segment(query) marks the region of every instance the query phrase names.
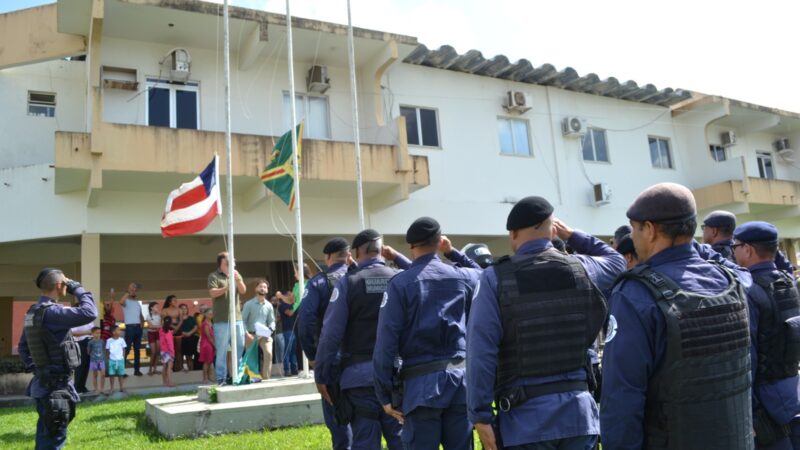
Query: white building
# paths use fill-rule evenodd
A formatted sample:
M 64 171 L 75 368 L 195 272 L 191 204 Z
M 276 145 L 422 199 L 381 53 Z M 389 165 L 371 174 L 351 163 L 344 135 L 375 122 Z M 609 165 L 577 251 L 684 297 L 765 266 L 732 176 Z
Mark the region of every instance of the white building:
M 579 75 L 573 70 L 509 62 L 503 55 L 487 60 L 477 50 L 458 55 L 450 46 L 430 51 L 413 37 L 356 28 L 355 42 L 367 225 L 387 234 L 389 243 L 404 250 L 402 237 L 411 221 L 426 214 L 437 218 L 456 245 L 486 241 L 498 255 L 509 251 L 503 224 L 513 201 L 533 193 L 551 199 L 558 216 L 573 226 L 604 237 L 625 222 L 625 209 L 643 188 L 660 181 L 675 181 L 694 189 L 701 215 L 715 209 L 729 209 L 742 220 L 770 220 L 780 228 L 784 248 L 794 257 L 800 226 L 800 164 L 782 147 L 800 145 L 800 114 L 687 91 Z M 218 151 L 224 168 L 221 5 L 192 0 L 60 0 L 55 4 L 0 15 L 0 200 L 6 212 L 0 231 L 0 319 L 10 321 L 14 300 L 31 300 L 37 294 L 31 280 L 42 266 L 59 266 L 96 292 L 123 288 L 130 280 L 142 281 L 146 298 L 162 298 L 167 292 L 194 299 L 205 296 L 205 278 L 214 267 L 214 255 L 224 249 L 219 220 L 198 236 L 163 240 L 158 226 L 168 192 L 196 175 Z M 270 276 L 276 288 L 287 290 L 291 275 L 293 213 L 266 191 L 258 179 L 277 137 L 289 129 L 285 16 L 231 7 L 233 161 L 237 260 L 245 277 Z M 316 258 L 328 237 L 355 235 L 358 227 L 346 28 L 340 25 L 296 18 L 293 26 L 298 109 L 306 118 L 301 188 L 304 237 L 308 253 Z M 309 86 L 307 77 L 312 66 L 325 66 L 330 87 Z M 180 63 L 184 55 L 183 48 L 191 58 L 189 73 L 171 70 L 174 54 Z M 10 350 L 10 327 L 0 327 L 0 355 Z M 566 136 L 561 125 L 570 117 L 581 132 Z

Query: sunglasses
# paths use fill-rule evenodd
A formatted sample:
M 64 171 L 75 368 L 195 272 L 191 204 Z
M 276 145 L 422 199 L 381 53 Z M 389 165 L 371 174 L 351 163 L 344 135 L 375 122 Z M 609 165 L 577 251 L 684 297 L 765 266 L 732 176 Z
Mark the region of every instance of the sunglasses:
M 732 250 L 736 250 L 739 246 L 740 247 L 747 245 L 746 243 L 737 243 L 739 244 L 735 244 L 731 245 Z

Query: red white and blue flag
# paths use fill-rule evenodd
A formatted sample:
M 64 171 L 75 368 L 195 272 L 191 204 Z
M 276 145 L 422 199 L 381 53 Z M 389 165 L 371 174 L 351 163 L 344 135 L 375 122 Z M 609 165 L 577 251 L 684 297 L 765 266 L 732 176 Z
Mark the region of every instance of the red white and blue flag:
M 162 237 L 171 237 L 191 234 L 199 232 L 206 228 L 216 216 L 221 214 L 219 182 L 218 157 L 216 154 L 210 164 L 192 181 L 183 184 L 177 189 L 171 192 L 167 200 L 165 211 L 161 221 Z

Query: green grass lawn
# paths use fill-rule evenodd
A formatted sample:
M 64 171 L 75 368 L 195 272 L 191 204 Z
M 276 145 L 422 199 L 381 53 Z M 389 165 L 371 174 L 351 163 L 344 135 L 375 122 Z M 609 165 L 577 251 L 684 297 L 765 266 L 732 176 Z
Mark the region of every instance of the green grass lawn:
M 145 417 L 145 397 L 132 397 L 124 400 L 115 401 L 84 403 L 79 404 L 76 418 L 69 427 L 67 448 L 83 448 L 96 450 L 113 448 L 132 449 L 234 449 L 241 450 L 253 448 L 276 449 L 330 449 L 330 438 L 327 429 L 322 425 L 297 428 L 171 440 L 163 439 Z M 0 408 L 0 446 L 4 449 L 31 449 L 34 445 L 37 416 L 34 406 L 20 408 Z

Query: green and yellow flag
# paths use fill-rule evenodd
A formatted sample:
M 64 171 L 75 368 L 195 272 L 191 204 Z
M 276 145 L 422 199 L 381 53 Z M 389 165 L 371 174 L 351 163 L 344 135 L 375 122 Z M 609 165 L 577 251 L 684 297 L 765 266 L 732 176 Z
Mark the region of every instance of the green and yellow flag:
M 262 173 L 260 177 L 265 186 L 270 190 L 293 210 L 295 203 L 294 175 L 292 156 L 292 133 L 290 131 L 281 136 L 273 150 L 270 161 Z M 300 162 L 303 127 L 302 122 L 296 127 L 298 159 L 298 166 Z
M 260 369 L 260 360 L 259 355 L 258 340 L 255 339 L 245 353 L 242 359 L 241 365 L 239 368 L 239 384 L 248 384 L 253 382 L 256 380 L 261 380 Z

